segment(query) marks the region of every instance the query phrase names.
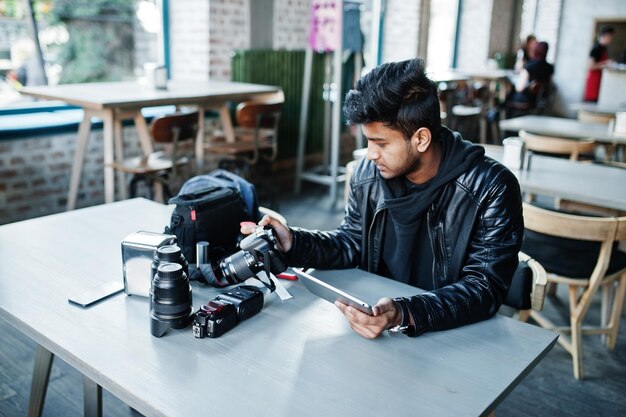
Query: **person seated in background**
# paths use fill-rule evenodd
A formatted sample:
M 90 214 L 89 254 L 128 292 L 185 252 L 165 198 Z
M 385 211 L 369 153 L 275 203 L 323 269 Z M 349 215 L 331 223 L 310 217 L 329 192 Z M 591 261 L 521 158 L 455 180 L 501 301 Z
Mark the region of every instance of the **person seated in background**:
M 530 62 L 534 57 L 534 49 L 537 42 L 534 35 L 530 34 L 527 37 L 521 48 L 517 51 L 516 62 L 514 68 L 515 72 L 518 73 L 522 71 L 528 62 Z
M 532 108 L 535 104 L 539 94 L 543 93 L 551 81 L 554 70 L 554 66 L 546 61 L 548 46 L 547 42 L 539 42 L 535 44 L 533 52 L 534 59 L 528 62 L 524 68 L 520 73 L 515 86 L 515 92 L 512 98 L 514 102 L 527 104 Z
M 612 26 L 603 26 L 600 30 L 597 42 L 594 45 L 590 53 L 588 63 L 588 73 L 586 81 L 584 96 L 584 101 L 597 102 L 599 94 L 602 75 L 602 69 L 614 62 L 608 58 L 608 46 L 612 41 L 615 31 Z
M 448 329 L 490 318 L 495 314 L 505 298 L 517 265 L 523 234 L 522 204 L 519 185 L 514 175 L 501 164 L 485 156 L 483 147 L 471 143 L 441 124 L 436 84 L 425 75 L 423 59 L 383 64 L 362 77 L 345 97 L 344 112 L 349 125 L 361 125 L 368 142 L 366 157 L 358 163 L 350 180 L 350 191 L 344 219 L 337 229 L 326 232 L 289 228 L 276 219 L 265 216 L 259 225 L 272 225 L 289 265 L 325 269 L 360 268 L 428 291 L 408 297 L 380 298 L 371 316 L 342 303 L 336 303 L 354 331 L 366 338 L 375 338 L 387 329 L 415 336 L 431 331 Z M 255 230 L 253 226 L 243 225 L 240 232 L 248 234 Z

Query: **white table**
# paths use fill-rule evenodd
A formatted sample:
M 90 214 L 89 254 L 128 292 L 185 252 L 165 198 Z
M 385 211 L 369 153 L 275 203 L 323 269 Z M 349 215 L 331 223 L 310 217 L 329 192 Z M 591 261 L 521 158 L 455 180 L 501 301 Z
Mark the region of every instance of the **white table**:
M 590 138 L 602 143 L 613 144 L 626 144 L 626 137 L 618 136 L 608 132 L 608 123 L 598 123 L 582 122 L 574 119 L 570 119 L 554 117 L 529 115 L 516 118 L 501 120 L 499 124 L 500 129 L 504 131 L 516 131 L 525 130 L 529 132 L 542 135 L 568 138 L 573 139 L 585 139 Z
M 518 179 L 522 190 L 527 192 L 557 197 L 567 200 L 589 205 L 613 209 L 622 212 L 626 212 L 626 169 L 599 164 L 581 162 L 539 155 L 532 155 L 529 169 L 512 171 Z M 486 146 L 486 154 L 496 160 L 502 161 L 503 148 L 496 146 Z
M 127 234 L 140 230 L 159 231 L 168 220 L 171 208 L 141 198 L 0 226 L 0 316 L 41 345 L 40 351 L 55 354 L 85 375 L 89 403 L 85 409 L 97 416 L 97 387 L 106 389 L 146 416 L 188 416 L 200 415 L 247 416 L 415 416 L 476 416 L 489 414 L 553 347 L 557 337 L 555 333 L 501 316 L 483 322 L 448 331 L 428 333 L 417 338 L 386 335 L 374 341 L 364 339 L 352 331 L 339 311 L 331 304 L 310 294 L 299 282 L 287 284 L 294 298 L 283 303 L 275 296 L 269 297 L 263 311 L 218 339 L 194 339 L 190 329 L 171 332 L 158 339 L 150 335 L 147 299 L 119 295 L 85 310 L 67 303 L 68 295 L 112 279 L 122 280 L 120 243 Z M 373 303 L 380 296 L 411 295 L 418 289 L 356 270 L 319 273 Z M 214 297 L 216 290 L 193 286 L 194 307 Z
M 57 100 L 82 107 L 84 111 L 84 117 L 79 127 L 76 150 L 73 163 L 67 205 L 68 210 L 75 209 L 87 144 L 90 135 L 92 118 L 100 118 L 103 122 L 104 152 L 104 186 L 106 203 L 113 202 L 115 198 L 113 160 L 121 162 L 123 157 L 122 120 L 134 119 L 142 151 L 146 156 L 153 151 L 152 143 L 146 122 L 141 113 L 141 108 L 145 107 L 167 105 L 198 105 L 200 115 L 195 149 L 197 166 L 201 169 L 204 159 L 204 109 L 218 109 L 225 135 L 228 141 L 234 141 L 234 134 L 228 108 L 225 104 L 229 101 L 241 101 L 257 95 L 278 92 L 278 87 L 213 80 L 207 82 L 187 81 L 169 81 L 167 90 L 158 90 L 149 85 L 136 82 L 116 82 L 72 84 L 24 88 L 21 93 L 42 99 Z M 122 198 L 126 197 L 123 174 L 118 176 L 118 185 Z
M 570 109 L 578 111 L 582 110 L 600 115 L 603 115 L 615 117 L 615 113 L 619 112 L 626 111 L 626 104 L 622 106 L 602 106 L 597 103 L 587 102 L 578 102 L 570 105 Z

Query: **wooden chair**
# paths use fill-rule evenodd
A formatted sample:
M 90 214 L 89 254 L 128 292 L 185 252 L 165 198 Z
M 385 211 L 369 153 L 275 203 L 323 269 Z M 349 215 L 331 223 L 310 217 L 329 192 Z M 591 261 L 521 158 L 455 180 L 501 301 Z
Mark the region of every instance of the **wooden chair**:
M 176 113 L 155 118 L 150 126 L 150 132 L 154 143 L 160 145 L 163 149 L 152 153 L 147 156 L 140 156 L 113 163 L 112 167 L 117 171 L 132 174 L 129 187 L 131 197 L 136 196 L 137 182 L 146 181 L 150 187 L 150 197 L 158 201 L 163 201 L 172 196 L 169 184 L 178 178 L 179 171 L 182 166 L 190 166 L 191 158 L 181 153 L 181 146 L 194 141 L 197 135 L 198 117 L 198 111 L 184 113 Z M 156 189 L 153 193 L 152 186 Z
M 237 160 L 242 163 L 245 177 L 249 167 L 255 165 L 262 158 L 268 161 L 274 161 L 277 155 L 277 147 L 278 127 L 284 103 L 284 96 L 283 91 L 263 97 L 259 97 L 254 100 L 242 102 L 237 106 L 236 113 L 235 141 L 231 143 L 226 141 L 225 137 L 219 132 L 213 134 L 205 148 L 210 153 L 221 155 L 225 158 L 220 161 L 220 166 L 226 168 L 224 164 L 225 160 Z
M 609 349 L 615 348 L 626 289 L 626 253 L 620 252 L 616 243 L 626 238 L 626 217 L 594 217 L 566 214 L 543 209 L 524 203 L 524 218 L 526 230 L 523 247 L 523 251 L 539 261 L 547 271 L 547 281 L 567 285 L 569 289 L 569 310 L 570 322 L 569 326 L 558 326 L 538 312 L 531 311 L 530 316 L 542 327 L 558 331 L 561 335 L 558 341 L 573 358 L 573 375 L 578 379 L 583 378 L 583 355 L 582 336 L 591 334 L 598 335 L 606 335 L 606 344 Z M 592 302 L 593 297 L 602 285 L 602 323 L 598 326 L 583 326 L 583 322 Z
M 577 117 L 578 121 L 593 123 L 608 123 L 616 116 L 612 115 L 604 114 L 592 112 L 586 110 L 578 110 Z
M 531 311 L 542 311 L 546 292 L 547 276 L 546 271 L 539 262 L 522 252 L 519 252 L 519 265 L 513 277 L 510 289 L 503 304 L 508 307 L 516 311 L 515 316 L 522 321 L 527 321 L 530 316 Z
M 518 135 L 524 140 L 527 150 L 556 155 L 561 155 L 568 156 L 570 160 L 578 160 L 581 155 L 586 154 L 593 154 L 596 144 L 592 139 L 584 139 L 580 140 L 538 135 L 530 133 L 522 129 Z

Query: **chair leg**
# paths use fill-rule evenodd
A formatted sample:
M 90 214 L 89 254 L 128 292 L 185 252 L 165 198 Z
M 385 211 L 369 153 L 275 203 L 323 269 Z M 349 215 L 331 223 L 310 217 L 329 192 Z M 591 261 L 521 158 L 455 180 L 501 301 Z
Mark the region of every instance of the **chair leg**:
M 619 330 L 621 317 L 624 304 L 624 300 L 626 295 L 626 272 L 621 275 L 613 303 L 610 320 L 609 322 L 610 332 L 606 338 L 606 345 L 608 349 L 613 350 L 615 347 L 617 339 L 617 335 Z
M 518 314 L 518 320 L 525 322 L 527 322 L 529 317 L 530 317 L 530 309 L 528 310 L 520 310 Z
M 602 284 L 601 311 L 601 327 L 610 326 L 610 321 L 612 317 L 611 313 L 615 295 L 615 290 L 616 282 L 610 282 Z M 607 335 L 601 335 L 601 339 L 603 343 L 607 344 Z
M 571 333 L 572 351 L 573 367 L 573 371 L 575 378 L 579 380 L 583 378 L 583 362 L 582 339 L 582 321 L 580 317 L 571 317 L 570 321 L 571 323 Z

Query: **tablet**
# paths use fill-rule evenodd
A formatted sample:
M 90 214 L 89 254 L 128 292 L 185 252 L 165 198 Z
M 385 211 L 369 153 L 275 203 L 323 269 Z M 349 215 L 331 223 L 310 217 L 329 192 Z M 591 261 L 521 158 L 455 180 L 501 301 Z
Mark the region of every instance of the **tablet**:
M 300 269 L 296 268 L 291 268 L 295 273 L 302 278 L 301 280 L 308 290 L 319 297 L 324 299 L 332 303 L 338 301 L 351 306 L 369 315 L 373 315 L 372 307 L 367 303 L 325 282 L 314 277 Z

